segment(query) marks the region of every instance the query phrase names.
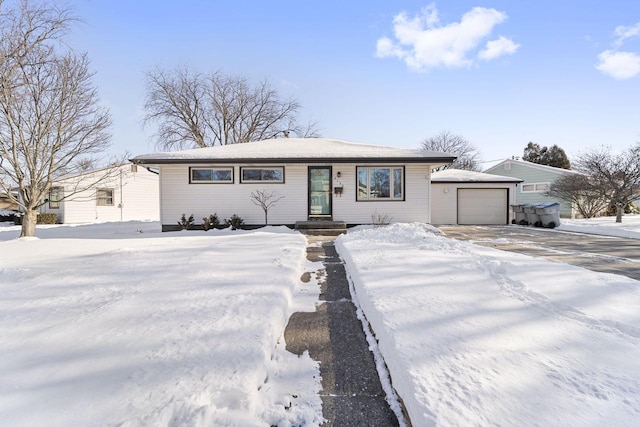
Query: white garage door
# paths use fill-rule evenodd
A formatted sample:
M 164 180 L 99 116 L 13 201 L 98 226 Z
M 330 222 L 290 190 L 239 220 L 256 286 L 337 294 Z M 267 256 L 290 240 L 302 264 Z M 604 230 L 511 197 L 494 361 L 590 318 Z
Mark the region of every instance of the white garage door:
M 465 225 L 503 225 L 508 223 L 507 219 L 508 211 L 508 189 L 496 188 L 494 189 L 458 189 L 458 224 Z

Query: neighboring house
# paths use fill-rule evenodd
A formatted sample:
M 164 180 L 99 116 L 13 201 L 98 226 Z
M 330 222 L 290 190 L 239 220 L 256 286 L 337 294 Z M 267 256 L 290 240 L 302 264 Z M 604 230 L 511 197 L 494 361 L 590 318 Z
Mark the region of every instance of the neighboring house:
M 516 188 L 522 179 L 456 169 L 448 169 L 432 173 L 431 180 L 431 205 L 431 223 L 435 225 L 490 225 L 502 225 L 511 223 L 513 216 L 511 205 L 515 203 Z
M 557 179 L 562 176 L 570 174 L 577 174 L 579 172 L 533 163 L 518 159 L 507 159 L 486 170 L 485 173 L 519 178 L 523 180 L 516 193 L 516 204 L 534 204 L 554 202 L 560 203 L 560 216 L 567 218 L 575 218 L 576 212 L 571 203 L 546 196 L 544 193 L 549 190 L 551 184 Z
M 18 211 L 18 207 L 17 203 L 13 202 L 9 195 L 5 193 L 6 194 L 0 194 L 0 208 L 1 210 L 5 210 Z M 14 197 L 17 196 L 14 192 Z
M 40 208 L 40 212 L 50 212 L 58 214 L 58 222 L 67 224 L 115 221 L 146 220 L 159 220 L 159 175 L 144 168 L 126 164 L 115 169 L 101 169 L 63 178 L 54 182 L 48 198 Z M 79 191 L 82 187 L 87 189 Z
M 246 225 L 264 225 L 264 211 L 253 203 L 250 195 L 259 189 L 281 198 L 268 212 L 269 223 L 292 226 L 297 222 L 317 219 L 343 221 L 349 225 L 373 223 L 372 214 L 392 216 L 394 222 L 430 222 L 430 172 L 432 168 L 453 162 L 455 156 L 445 153 L 360 144 L 324 138 L 281 138 L 247 143 L 142 155 L 131 160 L 134 164 L 152 166 L 160 171 L 161 219 L 163 231 L 175 230 L 182 214 L 193 214 L 197 224 L 201 224 L 203 218 L 215 213 L 222 220 L 236 214 L 244 219 Z

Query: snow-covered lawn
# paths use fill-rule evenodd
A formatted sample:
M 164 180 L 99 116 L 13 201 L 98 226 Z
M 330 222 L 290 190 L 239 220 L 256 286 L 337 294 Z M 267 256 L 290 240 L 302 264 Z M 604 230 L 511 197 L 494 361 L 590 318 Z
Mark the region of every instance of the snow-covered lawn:
M 337 240 L 337 248 L 346 263 L 359 303 L 372 326 L 396 389 L 406 405 L 414 426 L 449 425 L 567 426 L 637 425 L 640 413 L 640 282 L 620 276 L 592 272 L 578 267 L 546 261 L 442 237 L 435 228 L 417 224 L 397 224 L 386 227 L 351 231 Z
M 314 309 L 318 294 L 317 283 L 302 284 L 301 273 L 319 268 L 305 259 L 305 237 L 279 226 L 255 231 L 227 231 L 159 233 L 159 223 L 128 223 L 79 226 L 38 226 L 36 239 L 17 239 L 19 227 L 0 224 L 0 425 L 240 426 L 317 425 L 322 420 L 318 366 L 308 356 L 298 357 L 284 351 L 283 330 L 291 312 Z M 416 224 L 399 224 L 375 229 L 352 230 L 336 242 L 356 290 L 356 300 L 371 323 L 395 386 L 407 407 L 413 425 L 635 425 L 640 412 L 640 282 L 445 238 L 433 227 Z M 609 219 L 564 221 L 560 231 L 575 227 L 605 235 L 622 228 L 626 237 L 640 237 L 639 217 L 625 216 L 621 227 Z
M 10 426 L 98 426 L 109 425 L 132 426 L 194 426 L 227 425 L 256 426 L 317 425 L 322 418 L 318 364 L 307 356 L 298 357 L 284 350 L 283 331 L 291 312 L 314 309 L 318 294 L 317 283 L 302 284 L 300 277 L 309 266 L 305 256 L 306 239 L 285 228 L 270 228 L 252 232 L 226 231 L 159 233 L 159 223 L 132 223 L 73 226 L 38 226 L 37 238 L 17 239 L 18 227 L 0 226 L 0 424 Z
M 596 218 L 575 220 L 561 219 L 561 224 L 557 230 L 578 232 L 629 238 L 640 239 L 640 215 L 624 215 L 621 223 L 615 223 L 615 217 L 600 217 Z

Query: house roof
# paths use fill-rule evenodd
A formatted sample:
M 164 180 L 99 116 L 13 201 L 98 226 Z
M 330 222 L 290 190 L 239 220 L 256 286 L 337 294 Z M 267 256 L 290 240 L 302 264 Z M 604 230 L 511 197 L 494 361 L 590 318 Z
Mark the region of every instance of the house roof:
M 130 160 L 134 163 L 141 164 L 195 164 L 216 163 L 220 164 L 241 163 L 301 163 L 318 162 L 347 163 L 373 161 L 412 163 L 447 164 L 453 162 L 457 156 L 448 153 L 362 144 L 332 139 L 316 138 L 279 138 L 240 144 L 226 145 L 171 152 L 162 152 L 140 155 Z
M 522 179 L 518 178 L 496 175 L 459 169 L 448 169 L 440 171 L 434 172 L 431 175 L 431 181 L 434 183 L 460 183 L 464 182 L 479 183 L 519 183 L 523 181 Z
M 489 168 L 484 171 L 486 173 L 492 173 L 489 171 L 498 171 L 499 168 L 506 164 L 516 164 L 521 165 L 535 169 L 542 170 L 547 172 L 559 174 L 564 175 L 579 174 L 579 172 L 571 170 L 544 165 L 539 164 L 519 159 L 506 159 Z

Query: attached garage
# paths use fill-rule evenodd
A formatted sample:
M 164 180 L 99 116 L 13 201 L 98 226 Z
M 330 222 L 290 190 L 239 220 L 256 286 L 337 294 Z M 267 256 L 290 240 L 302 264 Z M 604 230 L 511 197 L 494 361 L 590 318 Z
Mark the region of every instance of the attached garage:
M 509 205 L 508 206 L 509 188 L 457 188 L 457 223 L 461 225 L 475 225 L 504 224 L 508 223 Z
M 517 178 L 493 175 L 463 170 L 450 169 L 432 173 L 431 184 L 431 223 L 435 225 L 502 225 L 509 224 L 513 215 L 510 206 L 515 203 L 515 192 L 517 184 L 522 181 Z

